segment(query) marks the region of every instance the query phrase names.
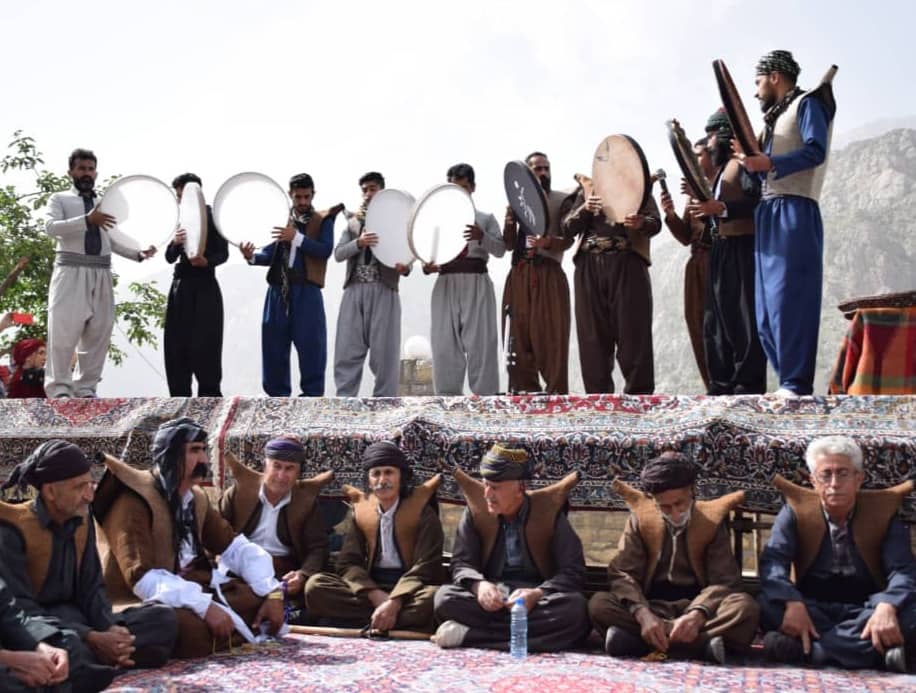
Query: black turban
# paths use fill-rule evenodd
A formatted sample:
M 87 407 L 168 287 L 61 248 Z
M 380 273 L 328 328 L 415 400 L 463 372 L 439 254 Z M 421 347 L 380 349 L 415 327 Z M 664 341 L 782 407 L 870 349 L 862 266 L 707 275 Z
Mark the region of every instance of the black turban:
M 362 456 L 363 468 L 366 472 L 375 467 L 387 466 L 397 468 L 404 472 L 410 472 L 410 465 L 403 451 L 393 441 L 381 441 L 372 444 L 365 449 Z
M 794 81 L 795 81 L 800 73 L 801 69 L 790 52 L 785 50 L 774 50 L 761 57 L 757 63 L 756 70 L 756 75 L 767 75 L 773 72 L 781 73 L 786 75 Z
M 729 140 L 733 137 L 732 127 L 729 119 L 724 109 L 721 108 L 716 111 L 708 118 L 705 129 L 707 133 L 714 133 L 722 136 L 724 139 Z
M 480 465 L 480 474 L 482 478 L 491 481 L 526 480 L 532 478 L 532 472 L 527 453 L 524 449 L 513 449 L 496 444 L 482 457 Z
M 640 475 L 640 479 L 645 492 L 655 495 L 670 490 L 692 486 L 696 478 L 697 472 L 695 465 L 685 455 L 675 452 L 667 452 L 647 462 Z
M 55 439 L 43 443 L 36 448 L 25 461 L 16 466 L 7 481 L 1 486 L 4 490 L 18 485 L 20 489 L 30 485 L 38 489 L 44 484 L 74 478 L 90 471 L 91 463 L 79 447 L 67 441 Z
M 301 464 L 305 463 L 305 449 L 299 442 L 288 437 L 281 437 L 270 440 L 266 445 L 264 451 L 265 457 L 271 459 L 288 462 L 295 462 Z

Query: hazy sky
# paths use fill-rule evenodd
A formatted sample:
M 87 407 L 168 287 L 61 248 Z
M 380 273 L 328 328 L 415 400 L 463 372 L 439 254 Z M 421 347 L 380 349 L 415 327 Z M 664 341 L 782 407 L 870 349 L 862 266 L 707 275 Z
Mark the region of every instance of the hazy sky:
M 477 0 L 448 4 L 437 2 L 235 2 L 59 2 L 18 0 L 0 5 L 4 97 L 0 111 L 0 137 L 20 128 L 37 139 L 49 165 L 63 173 L 69 151 L 79 145 L 97 151 L 101 175 L 147 173 L 167 181 L 187 169 L 201 174 L 209 198 L 225 178 L 244 169 L 264 172 L 284 184 L 291 174 L 305 170 L 315 176 L 319 208 L 343 201 L 352 209 L 358 202 L 357 177 L 369 168 L 383 171 L 390 185 L 418 195 L 443 178 L 448 165 L 465 160 L 478 170 L 478 207 L 501 215 L 505 204 L 501 178 L 504 164 L 537 148 L 551 155 L 555 188 L 570 187 L 576 171 L 589 173 L 595 147 L 606 134 L 627 133 L 642 145 L 651 169 L 662 167 L 677 176 L 665 135 L 664 121 L 676 116 L 694 140 L 719 102 L 710 61 L 724 57 L 743 94 L 753 122 L 760 124 L 759 110 L 752 98 L 756 58 L 773 47 L 791 49 L 802 67 L 801 86 L 812 86 L 831 63 L 838 63 L 836 133 L 851 130 L 870 121 L 916 113 L 916 95 L 909 86 L 916 62 L 911 46 L 916 4 L 909 2 L 748 2 L 713 0 L 702 2 L 512 2 Z M 119 272 L 150 271 L 116 259 Z

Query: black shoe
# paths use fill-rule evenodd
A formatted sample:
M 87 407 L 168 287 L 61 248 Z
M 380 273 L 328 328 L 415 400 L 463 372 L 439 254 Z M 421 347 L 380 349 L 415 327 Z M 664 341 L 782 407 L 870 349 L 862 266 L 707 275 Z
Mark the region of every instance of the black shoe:
M 763 639 L 764 655 L 767 660 L 774 663 L 795 664 L 802 664 L 804 661 L 804 651 L 803 646 L 800 640 L 776 631 L 767 632 Z
M 905 648 L 902 646 L 897 646 L 887 650 L 884 657 L 885 670 L 903 674 L 908 672 L 907 662 Z
M 641 637 L 632 634 L 620 628 L 612 626 L 608 628 L 605 638 L 604 648 L 607 654 L 616 657 L 636 657 L 645 655 L 648 651 L 648 647 Z
M 722 666 L 726 665 L 726 649 L 722 636 L 715 636 L 706 642 L 703 649 L 703 656 L 705 660 Z

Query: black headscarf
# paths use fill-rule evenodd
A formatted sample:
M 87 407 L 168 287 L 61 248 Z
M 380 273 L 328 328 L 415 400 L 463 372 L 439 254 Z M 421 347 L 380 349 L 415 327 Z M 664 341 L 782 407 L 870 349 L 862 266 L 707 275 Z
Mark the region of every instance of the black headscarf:
M 480 474 L 482 478 L 492 481 L 525 480 L 532 478 L 532 471 L 527 452 L 523 449 L 515 449 L 495 444 L 485 454 L 481 460 L 480 467 Z
M 401 472 L 400 493 L 401 498 L 409 494 L 413 479 L 411 467 L 407 457 L 397 444 L 391 441 L 380 441 L 372 444 L 365 449 L 362 456 L 363 467 L 368 479 L 368 473 L 372 468 L 386 466 L 398 468 Z
M 693 485 L 697 474 L 696 465 L 681 453 L 669 451 L 649 461 L 643 469 L 640 475 L 640 480 L 645 492 L 654 495 L 670 490 L 684 488 Z
M 41 443 L 23 462 L 16 466 L 0 490 L 4 490 L 17 486 L 22 490 L 31 485 L 39 490 L 43 484 L 74 478 L 90 471 L 91 463 L 79 447 L 67 441 L 56 439 Z

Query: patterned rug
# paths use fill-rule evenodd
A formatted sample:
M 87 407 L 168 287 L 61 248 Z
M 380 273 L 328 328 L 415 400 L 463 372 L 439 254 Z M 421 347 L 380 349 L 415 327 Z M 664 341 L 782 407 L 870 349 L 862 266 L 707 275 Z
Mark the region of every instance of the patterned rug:
M 257 468 L 265 442 L 278 433 L 291 432 L 303 437 L 308 450 L 307 475 L 333 467 L 337 482 L 326 490 L 330 496 L 340 496 L 340 483 L 362 484 L 361 453 L 369 442 L 397 437 L 421 479 L 447 467 L 475 470 L 484 451 L 497 440 L 526 447 L 542 471 L 538 483 L 549 483 L 576 469 L 582 477 L 570 500 L 574 509 L 625 509 L 608 482 L 616 475 L 632 483 L 647 460 L 664 450 L 679 450 L 691 456 L 703 468 L 698 483 L 700 497 L 714 497 L 738 488 L 747 491 L 746 511 L 776 513 L 783 502 L 770 482 L 775 472 L 800 482 L 805 479 L 804 450 L 810 440 L 821 435 L 843 433 L 855 437 L 865 450 L 867 488 L 888 486 L 916 476 L 916 397 L 863 397 L 831 396 L 785 400 L 770 396 L 712 397 L 595 395 L 591 396 L 463 397 L 419 397 L 383 399 L 299 398 L 0 400 L 0 479 L 41 441 L 53 437 L 69 437 L 90 452 L 109 452 L 137 466 L 147 466 L 150 439 L 160 423 L 176 416 L 191 416 L 209 430 L 215 486 L 225 483 L 225 455 L 229 452 Z M 448 474 L 439 492 L 441 500 L 460 503 L 462 496 Z M 911 495 L 904 510 L 908 520 L 916 521 L 916 496 Z
M 876 671 L 850 672 L 829 669 L 820 671 L 779 667 L 718 667 L 692 662 L 671 661 L 659 663 L 612 659 L 598 654 L 570 653 L 532 656 L 522 662 L 514 662 L 507 654 L 481 650 L 440 650 L 429 642 L 381 642 L 294 635 L 276 646 L 251 654 L 174 662 L 162 670 L 126 674 L 118 679 L 110 690 L 123 691 L 225 692 L 248 691 L 332 691 L 385 693 L 391 691 L 417 691 L 447 693 L 549 691 L 553 693 L 611 691 L 653 692 L 690 691 L 740 691 L 750 693 L 807 691 L 829 693 L 840 691 L 885 693 L 916 690 L 916 676 L 894 675 Z

